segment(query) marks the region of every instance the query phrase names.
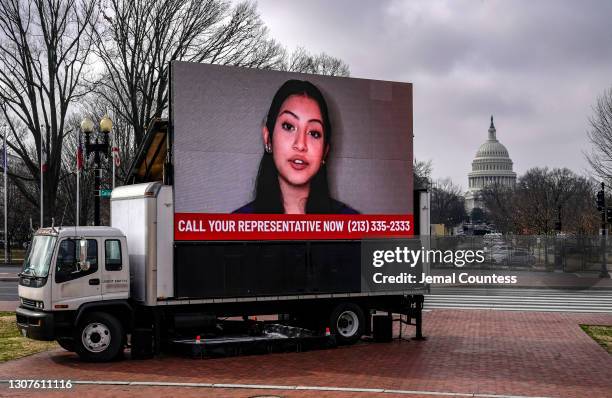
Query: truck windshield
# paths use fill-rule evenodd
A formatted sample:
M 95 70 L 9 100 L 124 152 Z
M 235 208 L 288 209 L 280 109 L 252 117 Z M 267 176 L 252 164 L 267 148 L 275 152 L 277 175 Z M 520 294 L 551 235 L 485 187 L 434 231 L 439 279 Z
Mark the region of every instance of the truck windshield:
M 57 237 L 53 236 L 46 236 L 40 235 L 34 237 L 24 261 L 22 272 L 25 275 L 39 277 L 45 277 L 48 275 L 49 267 L 54 247 Z

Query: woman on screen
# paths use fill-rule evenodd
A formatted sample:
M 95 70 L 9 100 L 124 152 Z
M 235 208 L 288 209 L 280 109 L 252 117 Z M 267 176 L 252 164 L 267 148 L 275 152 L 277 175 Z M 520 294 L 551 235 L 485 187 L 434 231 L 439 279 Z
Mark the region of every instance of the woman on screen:
M 264 146 L 264 153 L 261 159 L 255 187 L 255 200 L 234 211 L 234 213 L 305 214 L 357 214 L 357 211 L 330 197 L 327 175 L 326 160 L 329 154 L 332 131 L 326 102 L 320 90 L 310 82 L 297 80 L 289 80 L 282 85 L 274 96 L 262 128 L 262 135 Z

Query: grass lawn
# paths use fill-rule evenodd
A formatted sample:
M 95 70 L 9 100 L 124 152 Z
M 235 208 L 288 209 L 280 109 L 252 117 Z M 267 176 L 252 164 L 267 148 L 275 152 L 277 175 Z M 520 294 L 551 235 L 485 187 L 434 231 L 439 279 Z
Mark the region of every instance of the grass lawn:
M 592 338 L 605 349 L 612 354 L 612 326 L 586 325 L 580 325 L 581 328 Z
M 56 342 L 48 342 L 33 340 L 22 337 L 16 325 L 14 312 L 0 312 L 0 363 L 51 349 L 59 347 Z

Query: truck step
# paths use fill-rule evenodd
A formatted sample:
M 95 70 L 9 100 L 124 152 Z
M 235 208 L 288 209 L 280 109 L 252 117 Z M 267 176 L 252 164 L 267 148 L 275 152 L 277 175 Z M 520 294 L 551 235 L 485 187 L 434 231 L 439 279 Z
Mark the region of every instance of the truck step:
M 276 324 L 266 324 L 263 333 L 257 336 L 245 335 L 236 335 L 208 338 L 201 336 L 194 338 L 177 338 L 172 340 L 171 344 L 176 353 L 194 358 L 209 358 L 260 354 L 284 352 L 297 352 L 336 347 L 336 340 L 334 335 L 317 335 L 306 329 Z

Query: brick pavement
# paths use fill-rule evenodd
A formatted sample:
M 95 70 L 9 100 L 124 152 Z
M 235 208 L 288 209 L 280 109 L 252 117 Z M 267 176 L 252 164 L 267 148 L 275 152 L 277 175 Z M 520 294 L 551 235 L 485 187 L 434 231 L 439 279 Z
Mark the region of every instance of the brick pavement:
M 134 387 L 116 386 L 76 386 L 67 394 L 67 390 L 61 391 L 27 391 L 9 390 L 0 386 L 0 397 L 43 397 L 60 398 L 72 394 L 77 395 L 81 398 L 120 397 L 174 397 L 180 394 L 181 398 L 221 397 L 226 398 L 279 397 L 288 398 L 369 398 L 373 394 L 363 393 L 346 393 L 334 391 L 290 391 L 263 389 L 227 389 L 219 388 L 211 389 L 193 388 L 189 387 L 181 388 L 178 394 L 176 388 L 166 387 L 140 387 L 136 390 Z M 413 395 L 386 393 L 380 398 L 437 398 L 429 394 L 425 395 Z
M 74 354 L 57 350 L 6 363 L 0 365 L 0 378 L 20 378 L 215 383 L 320 386 L 334 386 L 343 387 L 534 396 L 603 398 L 612 396 L 612 356 L 588 337 L 579 327 L 580 323 L 612 325 L 612 314 L 592 314 L 458 310 L 436 310 L 424 314 L 424 331 L 429 340 L 422 342 L 406 341 L 383 344 L 367 343 L 330 350 L 204 360 L 195 360 L 170 356 L 160 359 L 99 364 L 81 363 Z M 379 394 L 297 391 L 256 390 L 115 386 L 77 386 L 73 391 L 82 398 L 92 396 L 155 396 L 155 391 L 162 395 L 237 397 L 272 395 L 287 397 L 359 397 L 372 395 L 390 397 L 396 394 Z M 8 390 L 5 384 L 0 386 L 0 396 L 34 396 L 31 391 Z M 56 393 L 39 392 L 43 395 L 63 396 L 64 391 Z

